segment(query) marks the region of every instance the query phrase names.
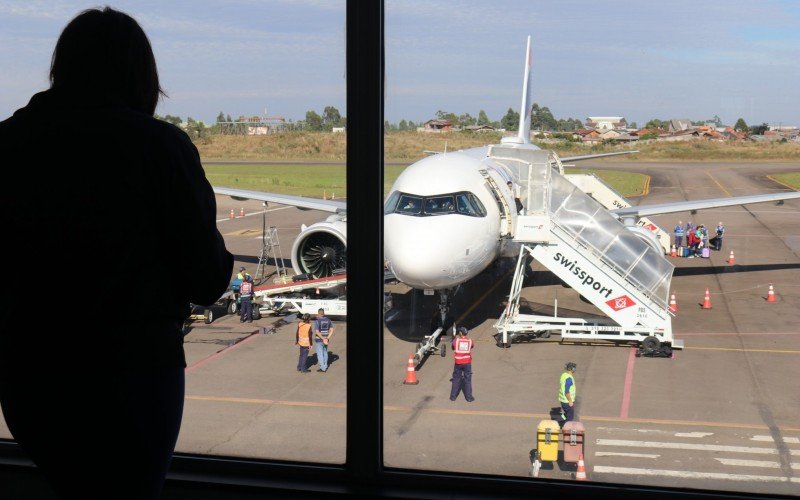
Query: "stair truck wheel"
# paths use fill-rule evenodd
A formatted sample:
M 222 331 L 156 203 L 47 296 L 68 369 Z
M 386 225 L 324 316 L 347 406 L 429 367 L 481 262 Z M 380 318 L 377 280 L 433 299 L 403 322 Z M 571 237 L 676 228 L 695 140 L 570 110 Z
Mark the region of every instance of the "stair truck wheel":
M 642 347 L 646 349 L 658 349 L 661 344 L 658 338 L 654 336 L 647 336 L 642 342 Z
M 204 322 L 205 324 L 209 324 L 213 322 L 214 318 L 213 310 L 209 308 L 204 311 Z
M 238 309 L 238 305 L 236 299 L 233 299 L 229 301 L 227 309 L 229 315 L 234 315 L 237 313 Z

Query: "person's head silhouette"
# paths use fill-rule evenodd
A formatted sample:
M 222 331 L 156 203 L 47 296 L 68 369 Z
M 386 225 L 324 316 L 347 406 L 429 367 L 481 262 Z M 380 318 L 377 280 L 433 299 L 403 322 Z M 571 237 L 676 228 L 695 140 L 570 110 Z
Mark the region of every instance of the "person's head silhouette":
M 160 86 L 155 58 L 148 38 L 138 23 L 126 14 L 106 6 L 106 8 L 85 10 L 66 26 L 59 38 L 53 53 L 50 72 L 51 88 L 60 88 L 90 96 L 106 96 L 120 101 L 130 108 L 153 116 L 160 95 L 165 95 Z

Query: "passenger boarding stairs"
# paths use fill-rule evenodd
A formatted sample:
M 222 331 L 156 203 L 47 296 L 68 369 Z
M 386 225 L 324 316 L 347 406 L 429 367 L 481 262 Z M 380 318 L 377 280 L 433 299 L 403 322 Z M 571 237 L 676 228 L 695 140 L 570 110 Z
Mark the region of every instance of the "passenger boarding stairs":
M 671 315 L 668 309 L 668 293 L 674 267 L 661 253 L 628 229 L 601 204 L 572 183 L 559 172 L 560 162 L 554 152 L 493 145 L 486 162 L 498 169 L 504 168 L 517 178 L 524 196 L 525 216 L 515 216 L 513 238 L 521 247 L 507 307 L 495 325 L 503 344 L 508 345 L 518 335 L 548 336 L 553 332 L 561 333 L 563 339 L 582 341 L 601 340 L 621 342 L 640 342 L 647 346 L 654 347 L 663 343 L 677 348 L 682 346 L 672 336 Z M 612 321 L 589 321 L 585 319 L 520 314 L 519 301 L 528 260 L 532 256 L 605 314 Z

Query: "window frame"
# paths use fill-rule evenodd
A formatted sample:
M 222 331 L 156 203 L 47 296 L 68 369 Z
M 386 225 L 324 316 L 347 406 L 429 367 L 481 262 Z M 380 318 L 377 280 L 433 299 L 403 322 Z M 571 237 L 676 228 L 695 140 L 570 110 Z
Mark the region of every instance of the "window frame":
M 393 495 L 430 497 L 519 496 L 545 498 L 586 498 L 604 495 L 619 498 L 773 498 L 769 496 L 748 493 L 664 488 L 625 484 L 558 481 L 390 468 L 383 465 L 383 268 L 383 141 L 384 11 L 383 0 L 360 1 L 346 0 L 347 112 L 348 287 L 351 297 L 358 296 L 358 314 L 348 315 L 348 330 L 374 333 L 347 344 L 347 415 L 346 464 L 334 465 L 175 453 L 163 498 L 176 498 L 191 492 L 223 496 L 238 495 L 251 498 L 250 494 L 302 493 Z M 12 440 L 0 440 L 0 472 L 20 478 L 29 477 L 34 467 Z M 110 460 L 125 450 L 109 449 L 109 456 L 97 459 Z M 377 168 L 362 168 L 370 164 Z

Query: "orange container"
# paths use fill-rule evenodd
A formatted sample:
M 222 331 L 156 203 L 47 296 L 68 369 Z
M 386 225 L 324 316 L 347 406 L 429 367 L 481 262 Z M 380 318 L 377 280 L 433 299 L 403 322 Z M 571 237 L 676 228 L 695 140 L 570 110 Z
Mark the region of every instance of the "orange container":
M 580 422 L 576 421 L 570 421 L 565 423 L 562 430 L 563 438 L 563 458 L 564 462 L 573 463 L 577 463 L 582 455 L 584 455 L 585 429 L 584 425 Z

